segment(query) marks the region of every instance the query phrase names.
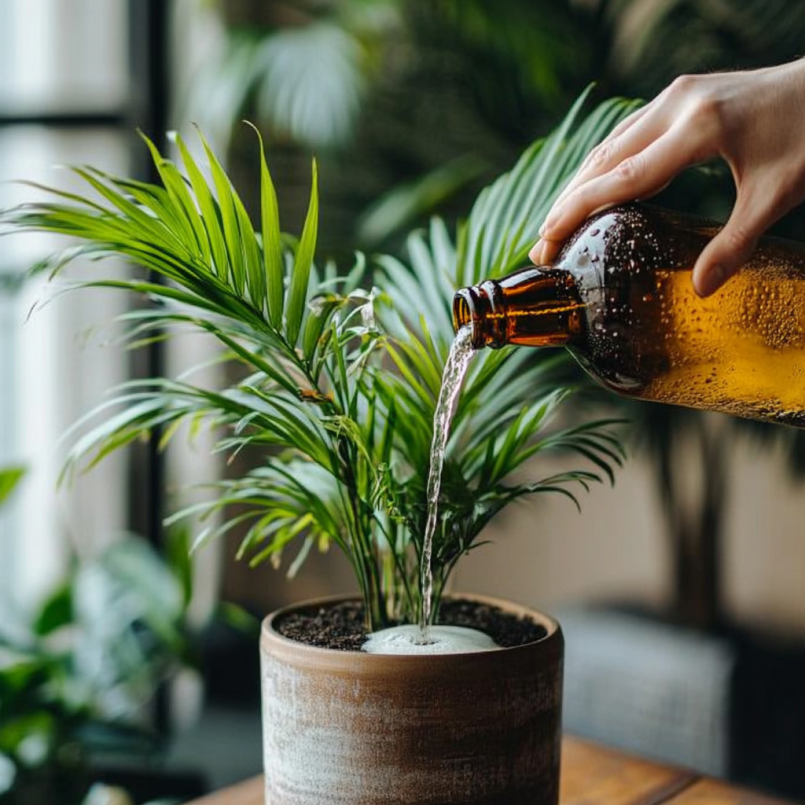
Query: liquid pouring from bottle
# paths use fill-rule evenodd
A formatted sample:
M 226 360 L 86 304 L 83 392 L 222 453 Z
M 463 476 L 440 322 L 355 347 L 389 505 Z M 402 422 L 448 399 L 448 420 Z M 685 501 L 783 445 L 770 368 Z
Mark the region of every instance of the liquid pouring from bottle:
M 553 266 L 529 267 L 502 278 L 459 290 L 454 299 L 454 325 L 472 327 L 472 346 L 499 348 L 510 344 L 543 347 L 565 346 L 596 381 L 622 395 L 803 427 L 805 423 L 805 245 L 768 238 L 762 240 L 750 261 L 716 295 L 702 300 L 694 293 L 690 275 L 697 256 L 719 229 L 717 224 L 637 204 L 610 209 L 589 219 L 568 242 Z

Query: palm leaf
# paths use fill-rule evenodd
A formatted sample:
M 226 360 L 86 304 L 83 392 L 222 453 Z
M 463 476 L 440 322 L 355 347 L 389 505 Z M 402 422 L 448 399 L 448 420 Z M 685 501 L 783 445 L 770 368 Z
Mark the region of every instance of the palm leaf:
M 308 287 L 317 238 L 318 216 L 318 193 L 317 168 L 314 160 L 310 201 L 294 264 L 290 287 L 285 309 L 285 326 L 289 344 L 295 345 L 298 338 L 308 297 Z
M 522 261 L 542 213 L 586 153 L 632 106 L 624 101 L 606 102 L 582 121 L 582 97 L 559 130 L 530 148 L 509 172 L 483 192 L 453 239 L 443 221 L 434 219 L 427 231 L 410 234 L 404 258 L 381 256 L 375 261 L 379 290 L 358 287 L 366 261 L 360 255 L 346 277 L 329 264 L 318 270 L 314 262 L 318 223 L 317 169 L 314 161 L 309 208 L 299 241 L 281 234 L 276 196 L 260 139 L 260 233 L 255 232 L 241 199 L 206 140 L 200 137 L 211 178 L 207 178 L 181 138 L 176 139 L 185 175 L 146 140 L 164 186 L 152 185 L 81 168 L 76 171 L 99 200 L 54 190 L 56 199 L 4 212 L 1 221 L 14 229 L 56 232 L 84 241 L 38 264 L 57 275 L 74 259 L 125 255 L 164 281 L 103 275 L 79 285 L 117 288 L 158 300 L 158 306 L 130 312 L 123 317 L 127 343 L 143 344 L 189 328 L 210 334 L 223 346 L 218 361 L 238 361 L 248 368 L 247 378 L 214 390 L 183 379 L 159 378 L 123 384 L 107 402 L 76 426 L 64 474 L 98 463 L 111 452 L 159 428 L 165 448 L 185 424 L 191 432 L 206 426 L 215 437 L 214 451 L 231 457 L 247 449 L 262 456 L 259 466 L 237 478 L 221 481 L 204 503 L 181 510 L 180 516 L 200 515 L 205 522 L 195 544 L 243 528 L 240 554 L 251 563 L 279 562 L 293 549 L 290 571 L 295 572 L 313 546 L 337 545 L 348 555 L 375 627 L 400 616 L 414 619 L 420 608 L 419 574 L 434 410 L 453 333 L 450 301 L 456 285 L 508 270 Z M 477 544 L 482 529 L 504 505 L 526 495 L 555 491 L 576 502 L 576 491 L 612 478 L 623 457 L 611 420 L 556 425 L 555 415 L 575 389 L 556 379 L 557 359 L 512 349 L 480 353 L 475 359 L 458 402 L 442 485 L 441 515 L 434 544 L 436 591 L 441 591 L 457 559 Z M 512 483 L 511 474 L 548 449 L 577 455 L 585 466 L 526 483 Z
M 255 128 L 260 145 L 261 187 L 261 215 L 263 240 L 264 266 L 266 282 L 268 315 L 275 327 L 280 327 L 282 318 L 284 273 L 280 232 L 279 210 L 276 194 L 266 161 L 262 138 Z

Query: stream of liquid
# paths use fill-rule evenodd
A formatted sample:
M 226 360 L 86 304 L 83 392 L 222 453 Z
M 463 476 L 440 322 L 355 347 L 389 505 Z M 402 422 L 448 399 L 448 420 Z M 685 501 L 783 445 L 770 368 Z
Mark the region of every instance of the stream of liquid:
M 434 416 L 433 433 L 430 456 L 430 466 L 427 487 L 428 514 L 424 536 L 421 568 L 422 608 L 420 618 L 420 643 L 429 643 L 428 626 L 431 614 L 433 591 L 432 561 L 434 536 L 438 523 L 438 506 L 445 452 L 449 435 L 455 402 L 474 352 L 471 342 L 472 336 L 472 325 L 466 325 L 459 330 L 452 344 L 443 374 L 441 389 Z

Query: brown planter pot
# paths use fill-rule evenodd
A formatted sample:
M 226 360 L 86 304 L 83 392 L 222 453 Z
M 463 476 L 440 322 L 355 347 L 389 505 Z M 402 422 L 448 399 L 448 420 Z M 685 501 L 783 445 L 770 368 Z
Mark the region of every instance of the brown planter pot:
M 549 633 L 542 639 L 524 646 L 477 653 L 448 655 L 388 656 L 308 647 L 279 635 L 271 625 L 284 609 L 264 620 L 261 643 L 265 784 L 267 805 L 431 805 L 556 805 L 558 798 L 563 648 L 562 633 L 556 621 L 532 610 L 493 599 L 473 598 L 531 618 L 544 625 Z

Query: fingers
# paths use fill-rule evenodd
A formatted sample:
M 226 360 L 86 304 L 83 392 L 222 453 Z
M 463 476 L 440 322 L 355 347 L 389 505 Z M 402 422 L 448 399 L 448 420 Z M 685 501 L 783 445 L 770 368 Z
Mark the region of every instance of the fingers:
M 619 157 L 644 146 L 649 142 L 650 134 L 640 135 L 637 125 L 646 115 L 650 107 L 645 105 L 622 120 L 597 147 L 589 152 L 573 178 L 554 201 L 549 216 L 549 220 L 553 215 L 553 211 L 559 208 L 569 196 L 580 186 L 599 175 L 608 171 L 616 164 Z M 546 238 L 543 233 L 547 231 L 544 224 L 541 230 L 542 237 L 529 252 L 529 259 L 536 265 L 551 263 L 561 249 L 562 240 Z
M 683 168 L 693 161 L 689 139 L 682 136 L 681 129 L 673 128 L 640 150 L 621 160 L 610 170 L 582 184 L 555 205 L 540 233 L 548 241 L 561 241 L 568 237 L 586 218 L 597 211 L 616 204 L 653 195 L 660 190 Z
M 651 135 L 640 131 L 645 126 L 635 127 L 645 116 L 650 107 L 642 107 L 631 114 L 614 127 L 607 137 L 588 153 L 574 176 L 554 201 L 554 206 L 581 184 L 611 169 L 622 158 L 644 147 L 651 140 Z
M 548 217 L 552 217 L 550 213 L 581 185 L 612 169 L 621 160 L 642 149 L 656 136 L 647 131 L 645 125 L 637 125 L 645 117 L 648 107 L 643 107 L 630 115 L 619 123 L 604 140 L 589 152 L 574 176 L 554 201 Z
M 543 238 L 529 251 L 529 260 L 535 265 L 546 265 L 552 263 L 555 258 L 561 249 L 562 241 L 550 241 Z
M 775 191 L 760 187 L 750 188 L 745 185 L 739 188 L 738 197 L 729 220 L 702 252 L 693 269 L 692 281 L 695 292 L 703 298 L 712 295 L 749 260 L 761 235 L 791 207 Z M 758 199 L 770 199 L 769 203 L 760 205 Z
M 566 201 L 581 187 L 611 170 L 622 159 L 644 148 L 651 141 L 651 133 L 641 131 L 637 125 L 644 118 L 648 107 L 643 107 L 620 122 L 604 140 L 589 153 L 573 178 L 554 201 L 547 218 L 540 231 L 541 238 L 529 252 L 529 259 L 536 265 L 544 265 L 552 262 L 561 249 L 563 239 L 575 229 L 593 210 L 586 214 L 580 213 L 576 215 L 578 219 L 561 228 L 558 237 L 549 231 L 553 226 L 558 212 L 565 208 Z

